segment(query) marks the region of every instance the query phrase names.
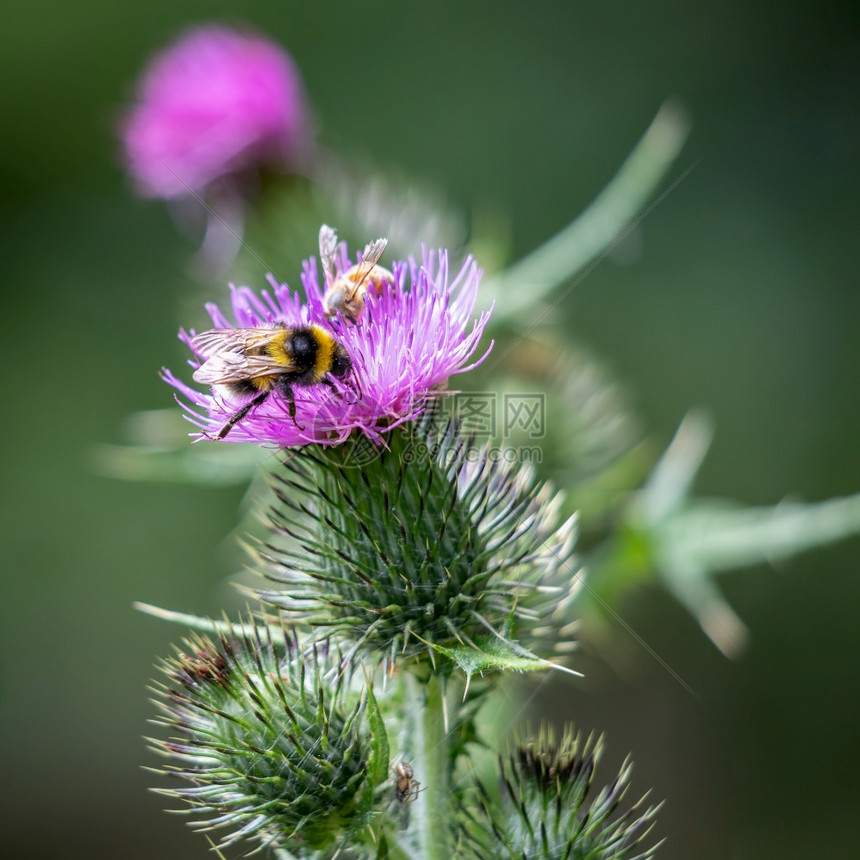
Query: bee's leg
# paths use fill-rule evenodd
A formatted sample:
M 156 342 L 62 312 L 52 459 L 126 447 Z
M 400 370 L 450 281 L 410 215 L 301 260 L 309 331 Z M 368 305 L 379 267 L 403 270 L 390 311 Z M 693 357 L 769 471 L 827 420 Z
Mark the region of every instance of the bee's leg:
M 341 392 L 332 381 L 333 380 L 327 378 L 323 378 L 319 383 L 328 387 L 333 393 L 338 394 Z M 347 400 L 347 402 L 353 405 L 361 400 L 362 394 L 359 386 L 359 395 L 357 399 L 352 401 Z
M 351 405 L 358 403 L 363 399 L 363 392 L 360 384 L 359 377 L 357 373 L 353 373 L 351 378 L 354 383 L 357 390 L 357 396 L 355 400 L 351 401 Z
M 338 394 L 338 390 L 334 384 L 331 379 L 324 378 L 319 381 L 321 385 L 324 385 L 332 391 L 336 395 Z
M 267 390 L 260 393 L 231 416 L 220 428 L 215 438 L 219 440 L 223 439 L 238 422 L 244 418 L 251 409 L 264 401 L 270 392 Z
M 305 428 L 297 422 L 296 417 L 296 408 L 294 395 L 291 384 L 285 379 L 281 383 L 281 389 L 287 401 L 288 408 L 288 412 L 295 425 L 301 430 Z

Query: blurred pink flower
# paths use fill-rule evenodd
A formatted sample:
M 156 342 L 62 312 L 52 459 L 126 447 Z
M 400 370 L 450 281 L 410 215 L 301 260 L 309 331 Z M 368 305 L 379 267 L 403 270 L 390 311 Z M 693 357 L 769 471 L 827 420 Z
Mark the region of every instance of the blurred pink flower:
M 279 322 L 291 327 L 315 324 L 327 328 L 348 353 L 352 366 L 349 375 L 330 386 L 295 387 L 296 421 L 289 416 L 287 400 L 276 390 L 230 429 L 225 441 L 267 443 L 277 447 L 341 443 L 356 429 L 378 444 L 393 427 L 418 418 L 451 377 L 481 363 L 488 352 L 473 359 L 491 310 L 474 313 L 481 270 L 471 258 L 449 279 L 447 251 L 424 251 L 421 262 L 411 259 L 393 264 L 394 285 L 379 295 L 369 290 L 364 314 L 357 324 L 326 319 L 316 260 L 306 260 L 302 277 L 306 303 L 286 285 L 271 281 L 272 291 L 259 294 L 247 287 L 232 287 L 232 322 L 213 303 L 206 306 L 216 329 L 267 327 Z M 216 391 L 199 392 L 165 369 L 162 377 L 180 392 L 190 421 L 203 431 L 199 438 L 213 437 L 243 403 Z M 190 364 L 196 369 L 209 357 L 198 352 Z M 195 332 L 182 332 L 179 337 L 191 348 Z M 342 269 L 347 266 L 345 251 L 341 259 Z
M 126 166 L 141 194 L 152 197 L 173 198 L 200 191 L 220 177 L 263 166 L 288 169 L 307 148 L 309 136 L 305 98 L 298 70 L 289 55 L 277 45 L 254 33 L 236 31 L 216 25 L 207 25 L 191 30 L 151 61 L 138 84 L 138 100 L 121 122 L 120 135 L 125 148 Z

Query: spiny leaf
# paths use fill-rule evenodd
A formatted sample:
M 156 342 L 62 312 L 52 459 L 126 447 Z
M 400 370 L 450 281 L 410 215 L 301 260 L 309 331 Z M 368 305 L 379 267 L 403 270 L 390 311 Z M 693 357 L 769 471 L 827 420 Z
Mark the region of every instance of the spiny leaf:
M 548 668 L 558 669 L 580 677 L 580 673 L 537 656 L 513 642 L 508 642 L 496 636 L 490 636 L 473 640 L 473 646 L 450 646 L 432 645 L 433 650 L 445 656 L 455 663 L 468 677 L 488 671 L 512 671 L 519 672 L 544 671 Z

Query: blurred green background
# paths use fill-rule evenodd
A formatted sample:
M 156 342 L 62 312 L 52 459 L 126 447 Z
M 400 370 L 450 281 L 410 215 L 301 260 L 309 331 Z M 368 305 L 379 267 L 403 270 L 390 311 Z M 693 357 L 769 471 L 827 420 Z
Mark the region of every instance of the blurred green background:
M 135 201 L 120 170 L 111 128 L 145 59 L 188 22 L 212 18 L 253 24 L 285 45 L 300 64 L 328 146 L 441 187 L 464 212 L 492 211 L 509 220 L 517 257 L 569 222 L 607 182 L 666 96 L 678 97 L 693 117 L 693 133 L 672 177 L 695 167 L 619 248 L 568 295 L 563 304 L 568 331 L 599 354 L 626 384 L 657 443 L 664 446 L 689 406 L 704 406 L 715 419 L 717 435 L 696 491 L 764 505 L 788 496 L 813 500 L 860 491 L 856 232 L 860 217 L 860 42 L 853 4 L 743 2 L 610 4 L 591 2 L 398 3 L 168 2 L 69 4 L 44 0 L 7 11 L 0 41 L 0 109 L 5 133 L 0 157 L 5 387 L 2 543 L 5 590 L 2 669 L 3 855 L 18 858 L 188 858 L 205 856 L 206 843 L 162 810 L 140 765 L 156 763 L 140 741 L 152 712 L 145 688 L 154 663 L 181 631 L 131 610 L 136 598 L 191 612 L 216 613 L 231 599 L 226 581 L 239 561 L 230 539 L 241 491 L 124 483 L 95 475 L 91 452 L 101 442 L 119 441 L 126 415 L 172 403 L 156 370 L 185 361 L 177 340 L 181 298 L 189 294 L 188 245 L 177 237 L 163 206 Z M 860 541 L 855 539 L 783 564 L 739 572 L 720 581 L 753 635 L 747 651 L 733 664 L 722 657 L 672 599 L 657 589 L 637 591 L 619 610 L 624 620 L 695 692 L 695 698 L 632 639 L 623 666 L 590 657 L 585 680 L 552 678 L 537 690 L 537 710 L 609 733 L 606 776 L 628 751 L 637 760 L 633 788 L 667 801 L 658 823 L 663 859 L 849 857 L 856 842 L 860 625 Z

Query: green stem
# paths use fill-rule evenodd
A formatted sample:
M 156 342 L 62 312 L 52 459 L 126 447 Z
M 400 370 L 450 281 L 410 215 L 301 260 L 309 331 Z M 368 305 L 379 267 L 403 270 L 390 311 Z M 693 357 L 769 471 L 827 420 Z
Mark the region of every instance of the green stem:
M 412 826 L 415 828 L 417 855 L 422 860 L 451 860 L 453 854 L 450 845 L 450 785 L 450 761 L 449 740 L 445 730 L 444 713 L 444 691 L 440 678 L 433 674 L 425 684 L 411 675 L 407 675 L 407 687 L 413 727 L 413 758 L 411 762 L 415 778 L 422 784 L 411 809 Z

